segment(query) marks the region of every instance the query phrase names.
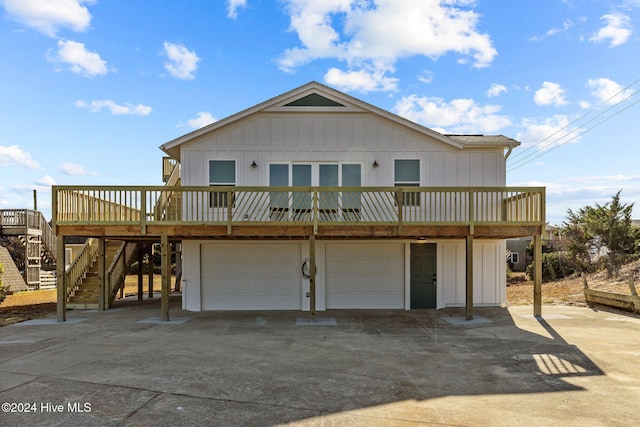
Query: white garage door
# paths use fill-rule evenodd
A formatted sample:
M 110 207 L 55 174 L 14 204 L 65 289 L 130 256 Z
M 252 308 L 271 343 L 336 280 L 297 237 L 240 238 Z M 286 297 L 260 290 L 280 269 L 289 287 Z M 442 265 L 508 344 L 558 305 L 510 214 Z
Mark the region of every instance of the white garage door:
M 326 309 L 404 309 L 404 244 L 379 244 L 375 243 L 357 244 L 327 243 L 326 248 Z
M 301 310 L 301 244 L 274 244 L 203 244 L 201 250 L 202 310 Z

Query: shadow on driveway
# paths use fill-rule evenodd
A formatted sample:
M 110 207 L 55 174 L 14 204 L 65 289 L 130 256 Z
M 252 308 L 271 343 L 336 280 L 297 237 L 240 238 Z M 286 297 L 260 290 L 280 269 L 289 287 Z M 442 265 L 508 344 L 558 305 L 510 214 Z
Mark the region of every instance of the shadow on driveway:
M 640 352 L 640 319 L 582 308 L 544 307 L 543 319 L 531 317 L 532 307 L 476 308 L 476 314 L 488 322 L 472 325 L 451 325 L 450 318 L 464 316 L 464 309 L 401 311 L 327 311 L 318 316 L 335 320 L 335 326 L 299 325 L 309 314 L 298 312 L 183 312 L 173 304 L 171 324 L 155 322 L 160 307 L 158 302 L 124 303 L 106 312 L 69 311 L 70 324 L 17 324 L 0 328 L 0 402 L 36 404 L 34 412 L 0 412 L 0 425 L 147 425 L 152 426 L 199 425 L 246 426 L 279 425 L 482 425 L 624 425 L 634 416 L 640 397 L 636 360 Z

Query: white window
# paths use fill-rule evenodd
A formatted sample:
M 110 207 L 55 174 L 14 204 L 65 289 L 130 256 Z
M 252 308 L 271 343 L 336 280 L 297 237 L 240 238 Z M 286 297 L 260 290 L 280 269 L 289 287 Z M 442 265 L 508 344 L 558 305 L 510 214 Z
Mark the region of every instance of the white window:
M 236 186 L 236 164 L 235 160 L 209 160 L 209 186 Z M 210 199 L 209 203 L 211 207 L 228 207 L 227 192 L 212 192 L 210 195 Z
M 397 187 L 420 187 L 420 161 L 417 159 L 396 159 L 394 163 L 394 185 Z M 405 193 L 403 199 L 404 206 L 420 206 L 420 193 L 417 192 L 413 193 Z

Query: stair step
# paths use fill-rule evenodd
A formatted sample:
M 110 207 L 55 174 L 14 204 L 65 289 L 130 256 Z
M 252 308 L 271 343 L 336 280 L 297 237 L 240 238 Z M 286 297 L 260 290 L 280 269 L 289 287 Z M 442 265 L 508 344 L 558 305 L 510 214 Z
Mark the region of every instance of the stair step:
M 81 303 L 69 302 L 66 304 L 66 308 L 71 309 L 78 309 L 87 310 L 98 309 L 98 305 L 96 301 L 96 303 Z
M 99 289 L 77 289 L 74 295 L 79 297 L 80 296 L 89 296 L 91 297 L 99 295 Z
M 97 304 L 97 298 L 86 298 L 72 297 L 69 299 L 69 303 L 74 303 L 89 304 L 93 303 Z

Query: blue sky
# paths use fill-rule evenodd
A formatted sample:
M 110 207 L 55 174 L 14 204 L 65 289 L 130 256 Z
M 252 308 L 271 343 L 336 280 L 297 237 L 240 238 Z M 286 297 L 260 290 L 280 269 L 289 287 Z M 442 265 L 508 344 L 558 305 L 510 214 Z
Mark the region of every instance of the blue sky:
M 50 216 L 50 185 L 161 185 L 161 144 L 313 80 L 318 81 L 431 128 L 448 133 L 502 134 L 523 142 L 509 157 L 507 184 L 547 186 L 547 220 L 554 225 L 564 221 L 567 210 L 607 201 L 620 189 L 624 203 L 636 203 L 634 218 L 640 218 L 640 104 L 640 7 L 640 0 L 235 0 L 222 1 L 108 0 L 0 0 L 0 208 L 32 208 L 33 190 L 38 190 L 38 207 Z

